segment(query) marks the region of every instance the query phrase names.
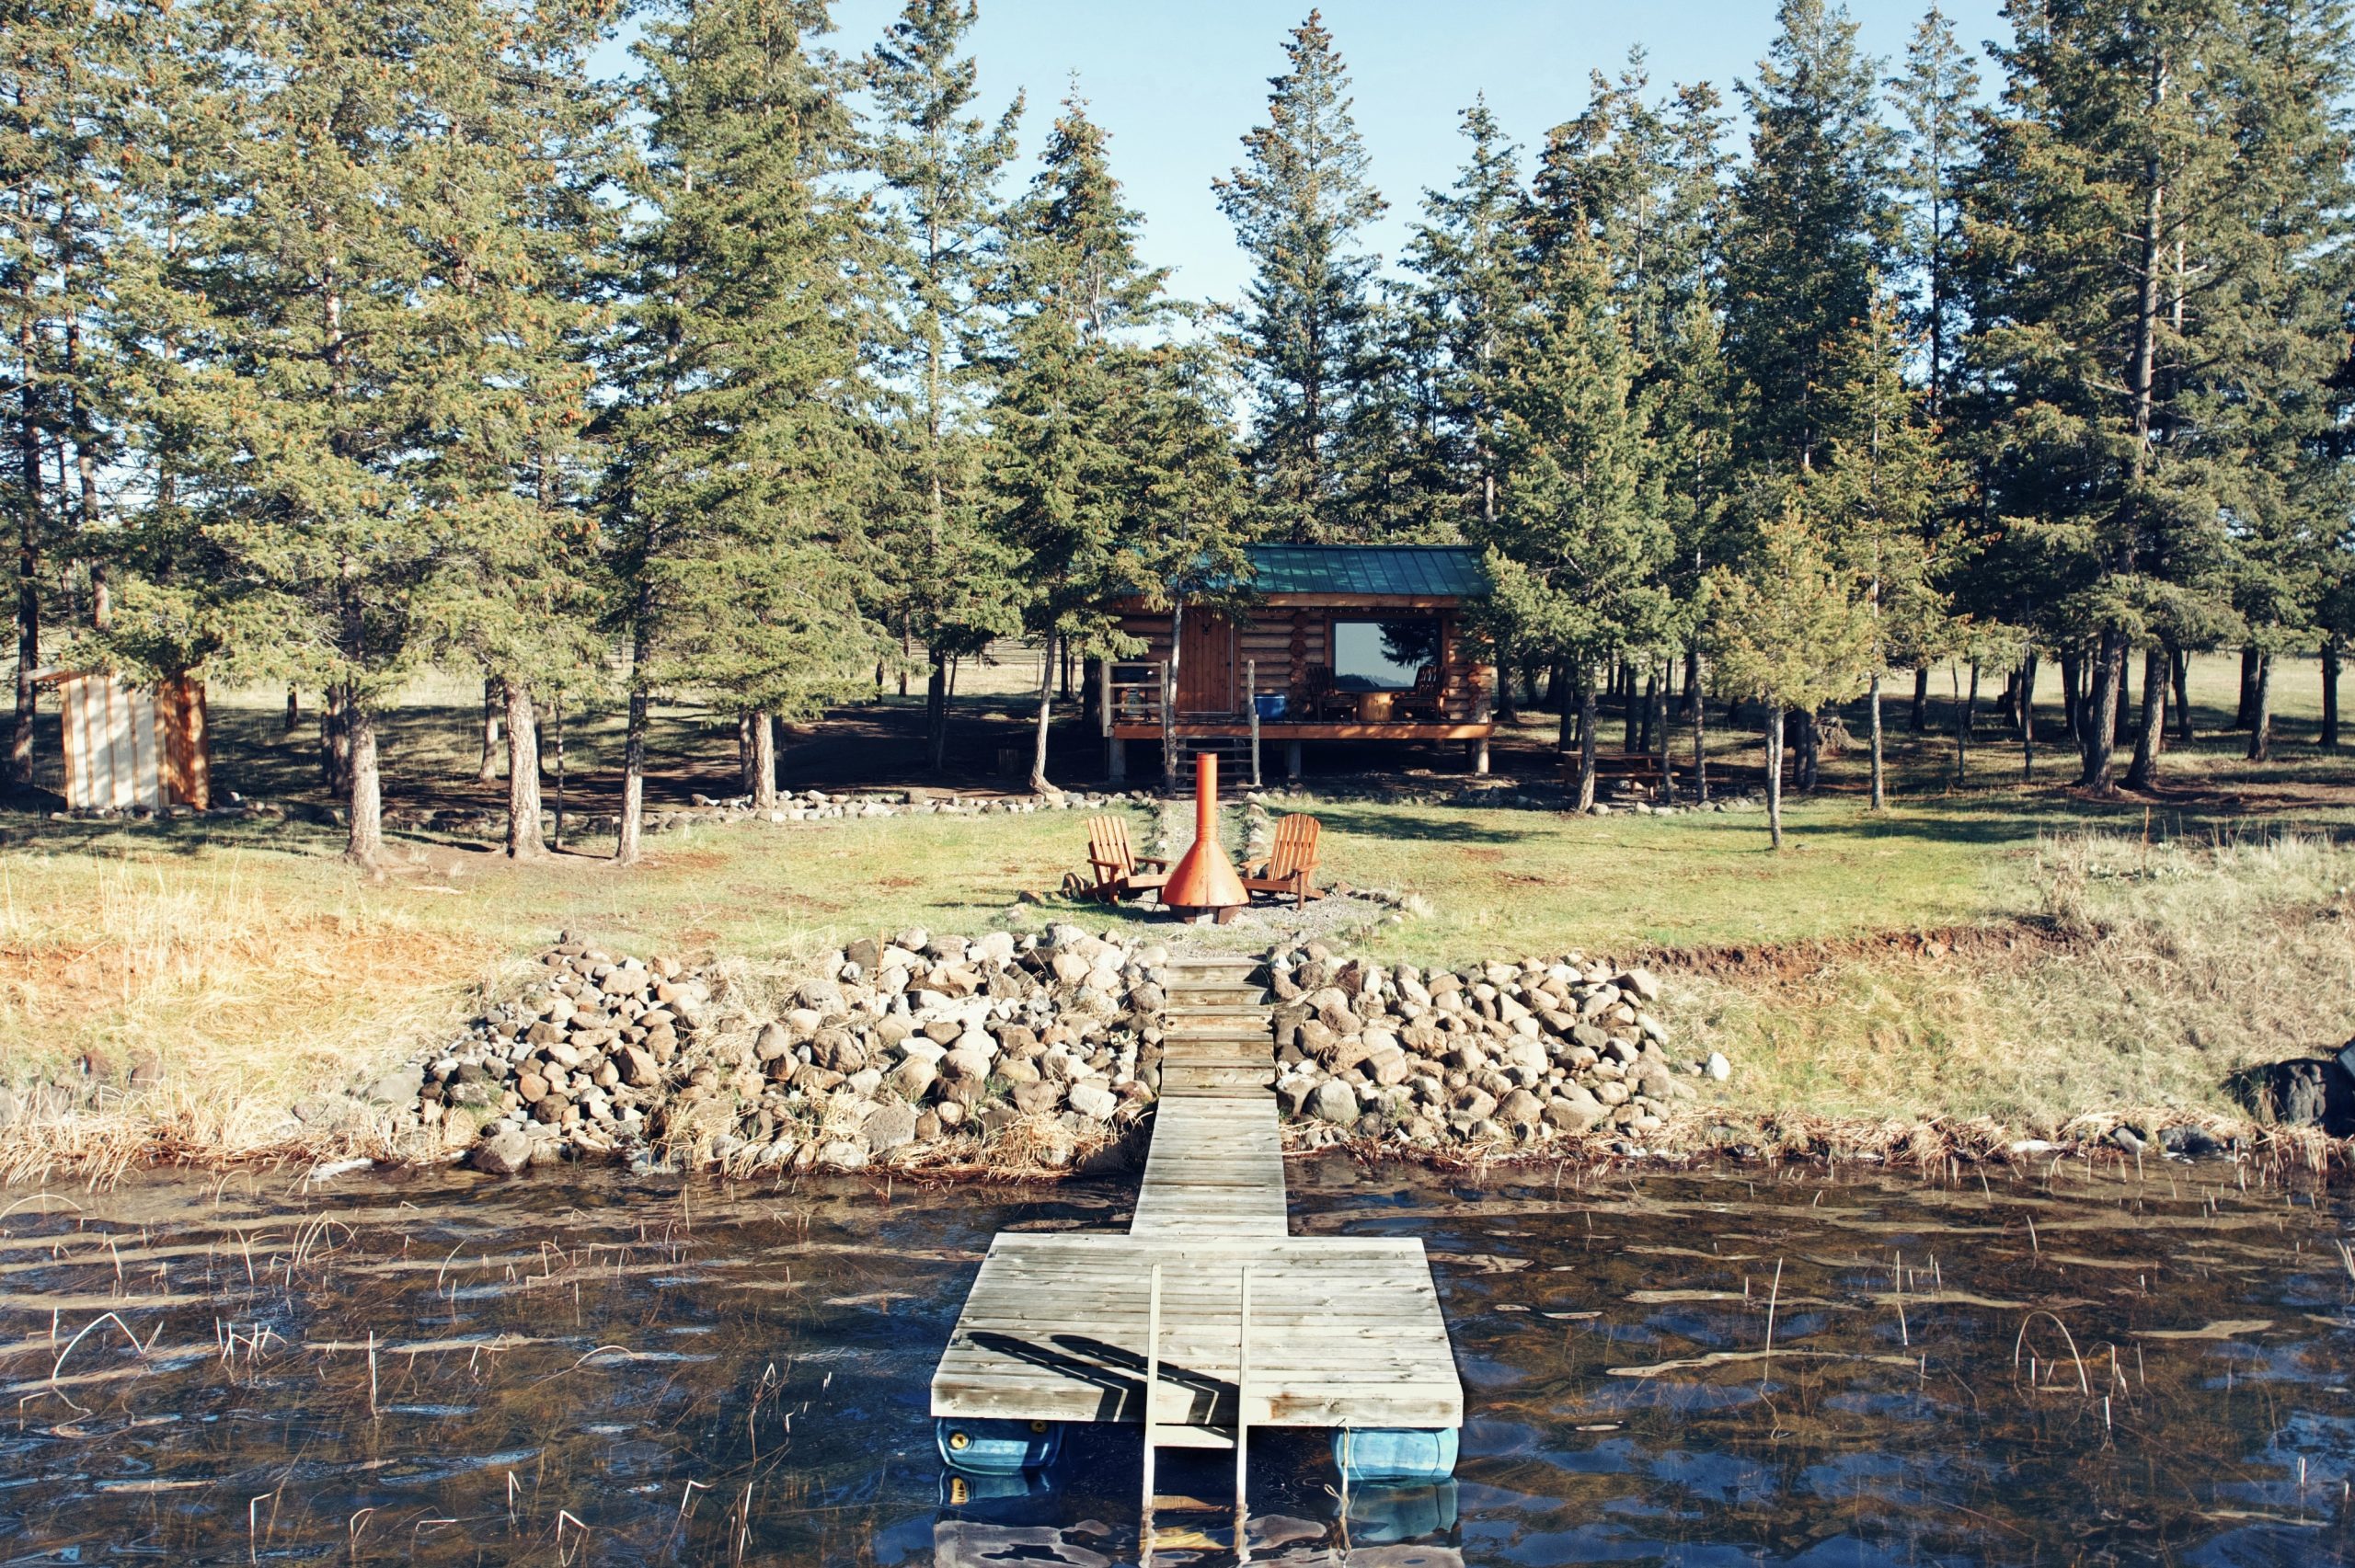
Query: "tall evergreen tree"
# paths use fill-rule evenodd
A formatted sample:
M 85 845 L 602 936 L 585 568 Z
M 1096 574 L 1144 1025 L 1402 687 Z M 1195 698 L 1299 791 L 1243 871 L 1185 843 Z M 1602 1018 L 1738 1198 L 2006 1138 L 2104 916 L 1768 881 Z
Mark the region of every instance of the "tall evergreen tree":
M 1631 652 L 1655 650 L 1673 634 L 1673 609 L 1661 580 L 1673 543 L 1658 497 L 1660 479 L 1625 325 L 1611 303 L 1608 273 L 1591 244 L 1580 239 L 1558 247 L 1542 267 L 1533 304 L 1522 315 L 1505 350 L 1498 435 L 1505 481 L 1497 532 L 1487 540 L 1496 590 L 1491 613 L 1503 641 L 1570 669 L 1579 692 L 1579 809 L 1594 805 L 1597 687 L 1605 660 Z M 1561 748 L 1567 750 L 1572 731 L 1566 704 Z
M 1431 486 L 1446 492 L 1458 521 L 1493 529 L 1497 519 L 1498 463 L 1490 440 L 1496 422 L 1494 398 L 1501 345 L 1526 292 L 1521 250 L 1527 198 L 1522 187 L 1517 152 L 1482 98 L 1460 117 L 1465 161 L 1448 190 L 1429 192 L 1404 260 L 1417 280 L 1408 311 L 1422 351 L 1408 361 L 1428 364 L 1430 391 L 1418 400 L 1431 410 Z
M 448 218 L 432 243 L 436 268 L 447 280 L 448 349 L 440 364 L 440 431 L 421 481 L 439 505 L 460 514 L 453 570 L 429 612 L 442 647 L 476 663 L 502 693 L 508 759 L 509 854 L 530 859 L 542 853 L 538 707 L 593 685 L 600 658 L 591 453 L 584 441 L 596 375 L 591 350 L 615 260 L 614 181 L 626 171 L 615 97 L 591 85 L 587 59 L 609 31 L 596 9 L 541 8 L 523 26 L 505 9 L 484 5 L 472 13 L 483 69 L 437 79 L 431 89 L 453 132 L 428 173 Z
M 1270 79 L 1269 120 L 1245 135 L 1246 160 L 1212 189 L 1255 269 L 1242 308 L 1242 332 L 1257 407 L 1252 464 L 1262 498 L 1277 525 L 1298 542 L 1348 538 L 1363 531 L 1347 505 L 1352 480 L 1337 459 L 1373 372 L 1376 257 L 1361 249 L 1361 232 L 1386 209 L 1369 177 L 1368 159 L 1352 117 L 1346 68 L 1318 12 L 1313 11 L 1286 41 L 1287 71 Z
M 622 589 L 618 612 L 634 645 L 620 860 L 638 854 L 649 698 L 660 687 L 687 683 L 716 690 L 744 719 L 756 800 L 775 798 L 775 723 L 850 692 L 878 651 L 865 615 L 871 560 L 860 508 L 871 494 L 872 399 L 864 349 L 876 337 L 864 204 L 840 184 L 856 143 L 837 69 L 810 44 L 828 24 L 823 0 L 699 0 L 650 28 L 639 52 L 650 73 L 649 229 L 637 242 L 635 301 L 610 372 L 625 395 L 608 422 L 616 454 L 607 480 Z
M 1915 293 L 1909 324 L 1923 347 L 1926 415 L 1935 426 L 1944 416 L 1947 393 L 1961 336 L 1957 275 L 1963 245 L 1961 190 L 1972 146 L 1971 116 L 1981 84 L 1972 56 L 1958 40 L 1951 20 L 1935 2 L 1909 43 L 1903 72 L 1888 84 L 1905 127 L 1905 155 L 1898 167 L 1898 184 L 1903 199 L 1903 258 Z
M 98 526 L 99 471 L 112 461 L 103 405 L 109 396 L 110 346 L 91 331 L 103 302 L 109 248 L 121 229 L 112 95 L 122 67 L 120 28 L 89 6 L 28 0 L 11 7 L 0 34 L 0 193 L 7 217 L 0 228 L 0 508 L 9 520 L 17 664 L 13 715 L 0 784 L 30 784 L 33 766 L 34 671 L 42 661 L 43 587 L 63 576 L 52 556 L 66 555 Z
M 927 650 L 926 754 L 932 769 L 943 767 L 947 742 L 949 663 L 1014 629 L 1005 563 L 988 526 L 980 441 L 969 417 L 991 394 L 984 383 L 993 323 L 986 303 L 1002 243 L 1003 213 L 996 184 L 1014 157 L 1024 100 L 1020 93 L 994 121 L 970 112 L 978 97 L 976 60 L 961 52 L 979 15 L 976 0 L 910 0 L 867 60 L 865 74 L 880 120 L 867 154 L 886 184 L 898 226 L 890 262 L 901 284 L 898 370 L 910 402 L 903 480 L 893 497 L 902 541 L 890 554 L 880 613 L 904 638 L 922 642 Z
M 1886 292 L 1877 298 L 1869 316 L 1850 332 L 1836 351 L 1843 361 L 1829 378 L 1825 427 L 1832 431 L 1821 463 L 1806 478 L 1810 508 L 1821 520 L 1832 560 L 1849 578 L 1861 583 L 1872 635 L 1867 689 L 1870 807 L 1882 809 L 1887 794 L 1881 681 L 1896 668 L 1924 669 L 1944 645 L 1946 604 L 1934 578 L 1928 520 L 1947 486 L 1927 406 L 1930 395 L 1909 387 L 1903 371 L 1912 348 L 1900 327 L 1895 301 Z
M 1838 341 L 1870 313 L 1877 278 L 1885 273 L 1896 220 L 1890 198 L 1891 138 L 1878 118 L 1876 63 L 1857 48 L 1855 25 L 1844 10 L 1821 0 L 1781 0 L 1777 36 L 1742 94 L 1754 121 L 1751 158 L 1737 178 L 1726 249 L 1726 350 L 1746 393 L 1741 441 L 1747 459 L 1789 473 L 1810 467 L 1826 435 L 1822 400 Z

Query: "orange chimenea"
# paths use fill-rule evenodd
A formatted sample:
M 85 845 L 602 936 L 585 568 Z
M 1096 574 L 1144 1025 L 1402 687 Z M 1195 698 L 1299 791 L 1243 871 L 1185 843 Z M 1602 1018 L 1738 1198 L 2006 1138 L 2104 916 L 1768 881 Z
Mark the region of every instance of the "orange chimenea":
M 1197 754 L 1197 830 L 1195 841 L 1171 871 L 1161 894 L 1163 905 L 1184 918 L 1210 915 L 1224 924 L 1249 898 L 1219 839 L 1217 821 L 1217 758 L 1214 753 L 1200 752 Z

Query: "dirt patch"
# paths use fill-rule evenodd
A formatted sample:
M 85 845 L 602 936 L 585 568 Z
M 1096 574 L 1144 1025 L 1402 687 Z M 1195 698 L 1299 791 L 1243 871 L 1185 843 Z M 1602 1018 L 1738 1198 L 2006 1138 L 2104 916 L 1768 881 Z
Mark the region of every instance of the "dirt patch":
M 2007 961 L 2085 946 L 2090 939 L 2085 933 L 2063 932 L 2056 923 L 2029 917 L 1991 923 L 1947 926 L 1925 931 L 1866 933 L 1851 937 L 1750 945 L 1725 944 L 1679 948 L 1648 947 L 1638 951 L 1641 963 L 1658 969 L 1724 979 L 1798 980 L 1838 963 L 1902 957 L 1935 963 L 1953 958 Z

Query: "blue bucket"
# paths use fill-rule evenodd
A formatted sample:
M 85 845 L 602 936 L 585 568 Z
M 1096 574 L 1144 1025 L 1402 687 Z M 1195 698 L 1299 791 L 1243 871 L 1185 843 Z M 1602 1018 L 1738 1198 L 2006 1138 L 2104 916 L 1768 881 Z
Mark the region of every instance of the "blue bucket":
M 1335 1465 L 1350 1484 L 1432 1484 L 1451 1478 L 1458 1454 L 1458 1431 L 1454 1428 L 1427 1429 L 1343 1429 L 1334 1432 L 1332 1444 Z
M 1256 694 L 1254 701 L 1258 716 L 1263 720 L 1273 720 L 1284 718 L 1288 710 L 1288 694 L 1281 692 Z
M 943 1460 L 952 1469 L 981 1475 L 1005 1476 L 1048 1467 L 1059 1452 L 1062 1437 L 1062 1424 L 1047 1421 L 1005 1420 L 974 1420 L 942 1418 L 936 1422 L 936 1443 Z

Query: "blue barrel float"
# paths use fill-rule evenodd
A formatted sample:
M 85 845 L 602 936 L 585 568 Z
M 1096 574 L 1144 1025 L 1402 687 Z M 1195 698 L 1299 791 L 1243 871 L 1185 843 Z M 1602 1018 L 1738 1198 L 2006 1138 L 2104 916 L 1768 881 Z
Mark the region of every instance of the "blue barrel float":
M 1331 1445 L 1336 1467 L 1349 1483 L 1384 1485 L 1432 1484 L 1451 1478 L 1458 1455 L 1458 1430 L 1453 1427 L 1431 1429 L 1337 1429 Z
M 952 1469 L 978 1475 L 1005 1476 L 1048 1468 L 1059 1453 L 1063 1436 L 1061 1423 L 1041 1420 L 941 1418 L 936 1422 L 936 1442 L 943 1460 Z

